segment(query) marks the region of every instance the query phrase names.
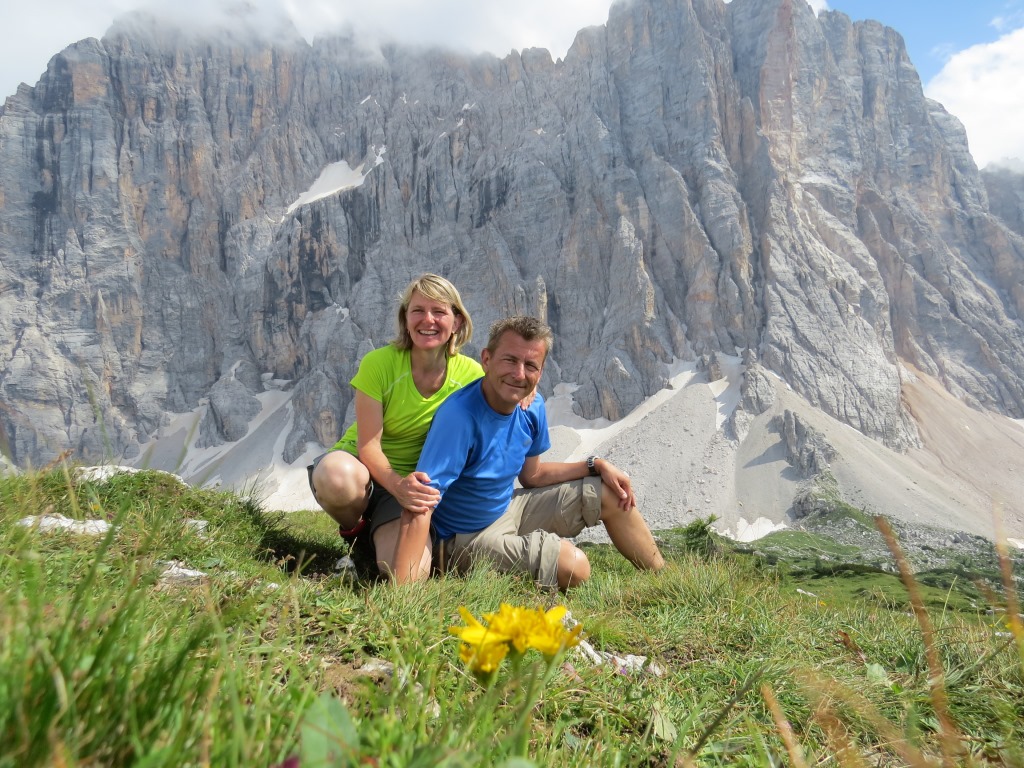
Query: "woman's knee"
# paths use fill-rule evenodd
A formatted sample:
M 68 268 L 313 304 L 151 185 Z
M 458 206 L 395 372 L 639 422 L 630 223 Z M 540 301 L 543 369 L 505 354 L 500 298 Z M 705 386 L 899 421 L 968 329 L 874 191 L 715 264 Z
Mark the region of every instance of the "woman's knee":
M 322 507 L 343 525 L 347 523 L 355 524 L 365 508 L 368 501 L 370 482 L 369 471 L 357 458 L 343 451 L 333 451 L 322 458 L 312 473 L 312 486 L 315 498 Z

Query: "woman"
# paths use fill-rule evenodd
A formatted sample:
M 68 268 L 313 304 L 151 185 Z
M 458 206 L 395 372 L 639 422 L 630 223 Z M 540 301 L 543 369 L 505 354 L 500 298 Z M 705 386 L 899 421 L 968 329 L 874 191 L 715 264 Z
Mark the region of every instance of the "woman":
M 481 365 L 458 351 L 472 337 L 472 322 L 457 290 L 447 279 L 427 273 L 412 282 L 403 292 L 398 312 L 398 337 L 390 344 L 365 355 L 353 380 L 356 421 L 331 451 L 318 457 L 309 468 L 310 485 L 317 502 L 339 524 L 341 536 L 352 539 L 368 525 L 379 569 L 401 583 L 425 578 L 430 572 L 431 556 L 429 544 L 419 552 L 402 552 L 400 561 L 395 561 L 402 509 L 421 513 L 433 508 L 439 498 L 438 491 L 428 485 L 429 477 L 414 470 L 435 410 L 450 393 L 483 376 Z

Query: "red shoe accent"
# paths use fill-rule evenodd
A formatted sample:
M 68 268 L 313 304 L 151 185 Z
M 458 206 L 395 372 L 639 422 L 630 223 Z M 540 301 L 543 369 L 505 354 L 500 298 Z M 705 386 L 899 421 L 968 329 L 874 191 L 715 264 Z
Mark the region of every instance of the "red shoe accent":
M 343 538 L 347 539 L 356 537 L 360 533 L 366 529 L 370 522 L 365 518 L 361 518 L 353 528 L 347 530 L 339 528 L 339 535 Z

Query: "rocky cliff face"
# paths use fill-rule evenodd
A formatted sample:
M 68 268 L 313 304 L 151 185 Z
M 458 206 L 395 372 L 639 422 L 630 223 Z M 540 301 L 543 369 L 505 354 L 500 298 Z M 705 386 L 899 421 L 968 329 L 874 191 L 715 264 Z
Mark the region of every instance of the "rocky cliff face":
M 532 312 L 548 319 L 558 339 L 542 386 L 572 381 L 581 415 L 619 418 L 665 384 L 673 359 L 745 351 L 827 413 L 894 448 L 916 445 L 918 433 L 901 400 L 902 360 L 936 377 L 961 400 L 1019 418 L 1024 414 L 1024 248 L 1019 218 L 993 208 L 958 121 L 925 96 L 898 34 L 873 22 L 854 24 L 839 12 L 816 16 L 802 0 L 640 0 L 612 7 L 607 25 L 581 31 L 564 61 L 532 49 L 500 58 L 396 48 L 366 53 L 351 39 L 257 41 L 181 34 L 136 18 L 56 55 L 39 83 L 8 98 L 0 113 L 0 452 L 22 465 L 43 463 L 68 448 L 84 459 L 139 457 L 168 414 L 208 404 L 201 444 L 237 438 L 259 410 L 251 398 L 271 380 L 290 382 L 294 417 L 284 450 L 290 461 L 310 443 L 331 444 L 343 428 L 351 396 L 348 382 L 362 353 L 392 338 L 394 297 L 412 277 L 430 269 L 459 285 L 480 329 L 507 312 Z
M 981 174 L 989 199 L 989 205 L 991 212 L 1001 219 L 1012 231 L 1024 237 L 1024 163 L 1020 169 L 1000 168 L 990 169 L 986 168 Z

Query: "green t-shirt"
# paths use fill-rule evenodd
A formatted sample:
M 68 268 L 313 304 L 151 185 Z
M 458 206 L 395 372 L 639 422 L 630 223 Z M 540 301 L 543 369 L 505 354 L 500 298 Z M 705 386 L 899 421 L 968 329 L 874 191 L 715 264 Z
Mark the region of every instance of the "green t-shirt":
M 366 354 L 361 361 L 357 372 L 351 381 L 353 387 L 383 404 L 383 424 L 381 448 L 394 470 L 404 476 L 414 470 L 435 412 L 448 395 L 482 376 L 483 371 L 479 363 L 464 355 L 459 354 L 449 358 L 445 382 L 435 394 L 425 399 L 417 389 L 412 376 L 410 352 L 389 344 Z M 357 437 L 357 425 L 353 423 L 334 447 L 358 456 Z

